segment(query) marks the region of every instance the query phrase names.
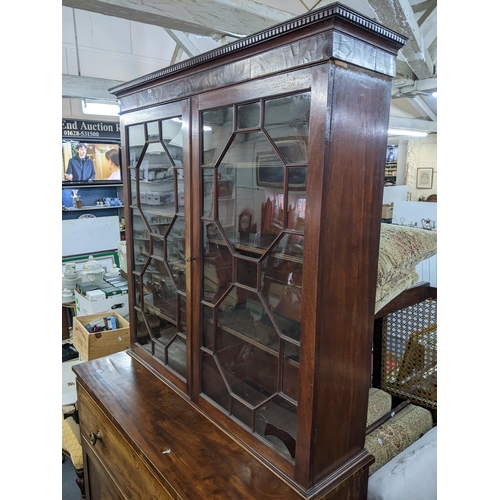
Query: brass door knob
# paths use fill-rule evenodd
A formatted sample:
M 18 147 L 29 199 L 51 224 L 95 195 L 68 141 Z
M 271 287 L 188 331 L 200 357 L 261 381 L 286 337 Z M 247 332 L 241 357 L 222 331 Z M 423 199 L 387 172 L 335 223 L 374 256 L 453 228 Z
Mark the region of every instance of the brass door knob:
M 98 440 L 102 440 L 102 433 L 99 429 L 95 435 L 92 431 L 90 434 L 90 442 L 93 447 L 97 441 Z

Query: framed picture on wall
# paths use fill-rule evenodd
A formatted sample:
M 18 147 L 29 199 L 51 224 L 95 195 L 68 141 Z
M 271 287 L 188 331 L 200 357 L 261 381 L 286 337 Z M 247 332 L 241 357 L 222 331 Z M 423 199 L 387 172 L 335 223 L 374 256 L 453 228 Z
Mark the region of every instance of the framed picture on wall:
M 433 168 L 417 168 L 417 176 L 416 187 L 419 189 L 431 189 L 433 180 Z
M 396 145 L 389 145 L 387 148 L 386 159 L 386 163 L 390 163 L 397 162 L 398 160 L 398 146 Z

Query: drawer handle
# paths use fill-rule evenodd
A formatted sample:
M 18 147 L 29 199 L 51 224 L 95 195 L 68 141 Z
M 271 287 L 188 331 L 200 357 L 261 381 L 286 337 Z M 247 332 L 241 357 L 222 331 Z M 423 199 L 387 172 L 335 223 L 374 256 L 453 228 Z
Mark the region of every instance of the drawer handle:
M 98 440 L 102 440 L 102 433 L 99 429 L 95 435 L 92 431 L 90 434 L 90 442 L 93 447 L 97 441 Z

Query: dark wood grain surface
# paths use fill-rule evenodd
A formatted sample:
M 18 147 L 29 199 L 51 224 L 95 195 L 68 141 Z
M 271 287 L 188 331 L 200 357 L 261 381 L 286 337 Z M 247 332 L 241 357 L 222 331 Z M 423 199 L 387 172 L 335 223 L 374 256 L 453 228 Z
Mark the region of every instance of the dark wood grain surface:
M 113 443 L 116 448 L 129 446 L 148 466 L 165 490 L 182 492 L 182 499 L 236 499 L 240 498 L 293 500 L 303 498 L 281 479 L 141 364 L 123 351 L 115 356 L 104 357 L 75 367 L 80 395 L 82 389 L 89 394 L 106 417 L 118 429 L 123 441 Z M 84 423 L 87 413 L 88 397 L 84 397 L 82 411 Z M 138 480 L 123 474 L 123 481 Z M 95 446 L 96 451 L 102 443 L 97 442 Z M 128 453 L 115 451 L 117 455 Z M 108 467 L 114 465 L 108 461 Z
M 139 456 L 141 464 L 169 495 L 185 499 L 313 499 L 357 500 L 366 498 L 368 468 L 372 459 L 364 449 L 373 329 L 378 247 L 392 78 L 395 74 L 396 55 L 405 38 L 335 4 L 202 56 L 117 87 L 113 92 L 120 100 L 124 164 L 129 165 L 129 127 L 177 116 L 182 117 L 185 206 L 186 295 L 185 306 L 186 371 L 180 376 L 168 366 L 164 366 L 136 343 L 129 352 L 96 360 L 75 370 L 87 409 L 97 404 L 116 446 L 129 447 L 121 454 L 126 465 L 129 449 Z M 310 96 L 306 198 L 307 204 L 304 226 L 300 355 L 292 393 L 297 416 L 291 455 L 278 452 L 233 411 L 213 403 L 206 384 L 203 359 L 208 354 L 223 367 L 224 348 L 213 353 L 202 344 L 203 274 L 203 218 L 208 219 L 203 210 L 203 113 L 212 109 L 238 106 L 290 95 L 306 91 Z M 95 446 L 85 445 L 89 460 L 101 464 L 111 478 L 120 464 L 97 442 Z M 144 295 L 140 271 L 130 271 L 130 315 L 140 314 Z M 127 217 L 131 218 L 129 177 L 124 180 Z M 84 411 L 84 427 L 100 423 Z M 287 365 L 280 354 L 276 372 L 281 374 Z M 133 243 L 127 253 L 129 269 L 133 269 Z M 132 478 L 123 497 L 134 497 Z M 257 379 L 258 368 L 249 363 L 249 375 Z M 133 242 L 132 224 L 127 224 L 127 240 Z M 224 370 L 218 368 L 220 386 L 231 385 L 223 381 Z M 257 406 L 247 401 L 247 410 L 255 414 Z M 123 466 L 123 476 L 129 479 L 133 471 Z M 134 317 L 130 318 L 133 335 L 137 325 Z M 234 406 L 242 396 L 231 394 Z M 275 389 L 281 398 L 283 383 Z M 237 283 L 240 289 L 249 288 L 248 284 Z M 216 199 L 214 219 L 218 220 Z

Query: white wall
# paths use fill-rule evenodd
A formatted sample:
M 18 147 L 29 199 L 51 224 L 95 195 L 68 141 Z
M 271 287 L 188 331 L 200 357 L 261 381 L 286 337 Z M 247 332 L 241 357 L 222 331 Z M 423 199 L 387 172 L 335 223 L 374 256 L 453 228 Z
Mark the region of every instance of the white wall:
M 432 194 L 437 194 L 437 133 L 423 138 L 419 138 L 408 140 L 406 163 L 406 183 L 408 186 L 411 201 L 418 201 L 420 197 L 426 198 Z M 417 174 L 418 168 L 433 168 L 433 174 L 432 189 L 417 189 L 416 184 Z

